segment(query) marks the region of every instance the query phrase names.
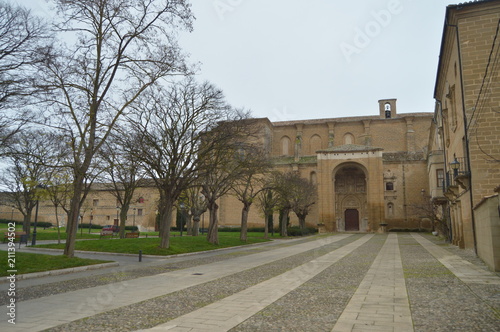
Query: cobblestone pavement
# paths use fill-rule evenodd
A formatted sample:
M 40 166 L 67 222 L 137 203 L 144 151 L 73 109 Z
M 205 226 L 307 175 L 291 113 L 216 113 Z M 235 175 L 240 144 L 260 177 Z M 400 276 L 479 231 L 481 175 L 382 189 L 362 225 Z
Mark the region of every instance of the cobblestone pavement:
M 2 308 L 1 331 L 281 331 L 500 331 L 500 274 L 491 272 L 471 251 L 458 249 L 430 235 L 410 233 L 392 233 L 388 234 L 336 234 L 331 236 L 311 237 L 300 241 L 284 242 L 271 246 L 256 246 L 204 256 L 193 256 L 163 261 L 141 267 L 118 268 L 98 275 L 75 274 L 61 281 L 32 284 L 19 283 L 15 326 L 8 323 L 8 296 L 1 293 Z

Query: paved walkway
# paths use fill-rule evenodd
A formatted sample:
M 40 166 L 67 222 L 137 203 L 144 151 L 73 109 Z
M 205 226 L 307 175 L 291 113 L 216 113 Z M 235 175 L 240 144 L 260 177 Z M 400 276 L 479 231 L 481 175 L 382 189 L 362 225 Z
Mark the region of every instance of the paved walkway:
M 397 234 L 390 234 L 385 244 L 375 260 L 372 266 L 359 286 L 356 292 L 339 318 L 332 331 L 334 332 L 365 331 L 399 331 L 404 332 L 413 330 L 410 308 L 404 278 L 400 252 L 399 251 Z
M 268 263 L 344 239 L 351 235 L 340 235 L 309 242 L 243 257 L 236 258 L 219 262 L 142 278 L 59 294 L 38 299 L 21 302 L 17 304 L 18 319 L 14 327 L 5 320 L 0 321 L 0 331 L 38 331 L 101 313 L 110 310 L 163 295 L 197 285 L 261 265 Z M 3 305 L 0 317 L 7 317 L 8 308 Z
M 360 239 L 339 249 L 322 256 L 278 276 L 256 285 L 245 290 L 173 320 L 165 324 L 150 329 L 150 331 L 164 331 L 166 330 L 176 332 L 185 331 L 198 332 L 221 331 L 228 331 L 278 299 L 312 278 L 369 240 L 374 235 L 367 235 Z
M 359 331 L 414 331 L 414 323 L 403 268 L 399 234 L 379 235 L 368 234 L 364 235 L 339 234 L 303 243 L 291 241 L 289 245 L 263 246 L 255 253 L 243 256 L 236 255 L 229 259 L 155 275 L 47 296 L 16 303 L 16 325 L 7 323 L 9 309 L 5 304 L 0 311 L 0 331 L 39 331 L 101 314 L 113 309 L 123 308 L 179 291 L 187 289 L 269 264 L 273 265 L 287 259 L 292 260 L 307 252 L 310 258 L 297 266 L 230 295 L 209 302 L 195 310 L 179 315 L 165 323 L 141 331 L 229 331 L 309 282 L 337 265 L 339 261 L 353 254 L 375 240 L 380 243 L 373 255 L 374 259 L 359 276 L 364 276 L 343 309 L 326 330 L 336 332 Z M 429 258 L 438 261 L 465 284 L 484 285 L 490 291 L 500 294 L 500 278 L 495 274 L 473 264 L 433 243 L 420 234 L 403 235 L 405 239 L 414 239 L 414 243 L 406 243 L 422 248 Z M 489 318 L 488 324 L 500 323 L 497 317 Z M 116 331 L 123 329 L 115 327 L 101 330 Z M 272 330 L 281 331 L 278 326 Z M 323 309 L 328 314 L 328 306 Z M 254 330 L 262 330 L 257 325 Z

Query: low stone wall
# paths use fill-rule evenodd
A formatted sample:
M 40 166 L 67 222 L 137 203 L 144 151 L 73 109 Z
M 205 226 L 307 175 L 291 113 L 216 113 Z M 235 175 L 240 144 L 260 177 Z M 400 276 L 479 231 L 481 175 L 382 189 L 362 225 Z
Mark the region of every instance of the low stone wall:
M 477 254 L 493 271 L 500 271 L 500 202 L 498 194 L 483 199 L 474 209 L 476 232 Z

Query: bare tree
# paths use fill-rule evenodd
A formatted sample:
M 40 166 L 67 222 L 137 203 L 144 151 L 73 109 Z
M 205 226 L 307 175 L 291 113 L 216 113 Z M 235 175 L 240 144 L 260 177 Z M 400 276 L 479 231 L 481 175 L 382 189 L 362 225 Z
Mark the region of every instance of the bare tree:
M 120 209 L 119 234 L 119 238 L 125 238 L 125 225 L 129 209 L 133 201 L 135 191 L 140 185 L 144 178 L 144 173 L 140 161 L 136 156 L 131 148 L 134 142 L 130 142 L 131 137 L 129 134 L 124 137 L 115 137 L 104 145 L 100 153 L 100 158 L 103 162 L 102 166 L 103 170 L 101 179 L 105 186 L 117 200 Z
M 206 197 L 209 214 L 209 222 L 207 236 L 207 240 L 213 244 L 218 244 L 218 199 L 228 193 L 234 186 L 236 180 L 240 178 L 244 171 L 245 167 L 245 162 L 241 155 L 245 150 L 246 143 L 250 136 L 247 131 L 252 127 L 252 123 L 248 119 L 248 114 L 240 113 L 242 114 L 235 114 L 239 119 L 234 118 L 230 121 L 226 121 L 219 123 L 217 127 L 206 133 L 203 139 L 203 150 L 210 153 L 204 153 L 201 162 L 202 167 L 200 173 L 199 182 L 202 188 L 202 194 Z
M 72 157 L 73 187 L 68 224 L 68 234 L 64 254 L 70 257 L 74 256 L 74 249 L 79 212 L 89 187 L 84 184 L 96 155 L 128 108 L 143 92 L 163 78 L 188 72 L 183 57 L 175 41 L 173 29 L 185 28 L 190 30 L 193 17 L 187 1 L 147 0 L 141 1 L 77 0 L 55 0 L 59 15 L 55 28 L 60 35 L 69 35 L 72 44 L 61 44 L 47 50 L 47 58 L 39 69 L 37 78 L 38 86 L 46 91 L 43 101 L 48 105 L 46 119 L 50 120 L 50 125 L 61 130 L 73 152 Z
M 273 216 L 275 209 L 278 204 L 277 198 L 273 193 L 273 189 L 270 189 L 271 185 L 270 185 L 269 181 L 266 181 L 266 185 L 267 189 L 261 191 L 257 197 L 259 206 L 261 210 L 265 220 L 265 226 L 264 230 L 266 240 L 268 237 L 269 227 L 273 227 L 272 222 Z M 274 231 L 272 228 L 271 230 L 273 233 Z
M 292 171 L 293 172 L 280 173 L 278 172 L 273 175 L 272 186 L 277 197 L 277 205 L 282 213 L 280 236 L 287 236 L 287 225 L 290 211 L 294 211 L 299 219 L 299 224 L 302 231 L 305 229 L 305 220 L 310 211 L 311 207 L 315 204 L 317 192 L 316 186 L 311 183 L 307 180 L 300 177 L 299 173 Z
M 46 27 L 42 20 L 32 15 L 29 10 L 19 6 L 15 6 L 3 0 L 0 3 L 0 111 L 3 115 L 0 119 L 0 156 L 11 139 L 27 122 L 28 116 L 26 111 L 19 111 L 25 104 L 27 97 L 35 93 L 32 82 L 33 74 L 32 66 L 42 60 L 40 49 L 44 48 L 49 41 Z
M 49 165 L 54 159 L 58 159 L 55 154 L 59 151 L 56 146 L 60 142 L 57 136 L 52 133 L 46 132 L 39 130 L 26 130 L 19 135 L 15 143 L 9 145 L 7 154 L 4 160 L 8 164 L 1 178 L 3 183 L 9 190 L 10 200 L 18 210 L 22 213 L 24 218 L 23 225 L 23 229 L 28 235 L 30 232 L 30 225 L 33 208 L 35 208 L 40 192 L 39 184 L 46 185 L 51 168 Z
M 307 179 L 296 177 L 293 183 L 292 192 L 290 193 L 290 197 L 292 201 L 292 209 L 297 216 L 299 220 L 299 225 L 303 235 L 306 224 L 306 217 L 310 212 L 317 199 L 317 187 Z
M 230 108 L 226 105 L 222 91 L 207 82 L 199 84 L 192 79 L 188 79 L 174 85 L 167 91 L 160 89 L 148 95 L 135 105 L 137 112 L 136 117 L 131 119 L 130 123 L 137 134 L 136 139 L 136 154 L 143 164 L 148 174 L 153 180 L 160 193 L 159 205 L 160 223 L 160 247 L 165 248 L 169 247 L 170 228 L 172 224 L 172 215 L 176 202 L 184 191 L 194 184 L 199 174 L 200 163 L 197 161 L 212 152 L 217 145 L 211 144 L 201 144 L 205 132 L 211 130 L 220 121 L 227 119 Z
M 201 217 L 203 213 L 207 211 L 207 203 L 204 196 L 202 195 L 200 187 L 195 185 L 187 189 L 184 194 L 184 200 L 188 207 L 190 213 L 190 217 L 191 221 L 188 221 L 187 229 L 188 231 L 188 235 L 197 236 L 199 235 L 199 229 Z
M 248 219 L 249 211 L 257 196 L 261 191 L 266 189 L 265 184 L 265 173 L 269 170 L 271 166 L 268 158 L 264 151 L 257 145 L 252 144 L 241 150 L 238 157 L 241 159 L 242 168 L 240 174 L 235 180 L 233 184 L 232 191 L 238 200 L 243 203 L 241 218 L 241 222 L 240 241 L 247 241 Z

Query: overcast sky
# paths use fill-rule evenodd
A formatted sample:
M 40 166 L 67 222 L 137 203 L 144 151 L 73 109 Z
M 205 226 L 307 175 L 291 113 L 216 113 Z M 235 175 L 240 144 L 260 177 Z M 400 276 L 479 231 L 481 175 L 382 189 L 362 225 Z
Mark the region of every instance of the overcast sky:
M 180 44 L 190 55 L 191 62 L 200 62 L 199 80 L 208 80 L 223 89 L 230 105 L 250 109 L 255 117 L 267 117 L 273 121 L 297 120 L 378 114 L 378 99 L 398 98 L 398 113 L 434 112 L 433 93 L 446 6 L 453 3 L 448 0 L 367 0 L 346 1 L 328 0 L 191 0 L 193 12 L 196 17 L 193 33 L 180 35 Z

